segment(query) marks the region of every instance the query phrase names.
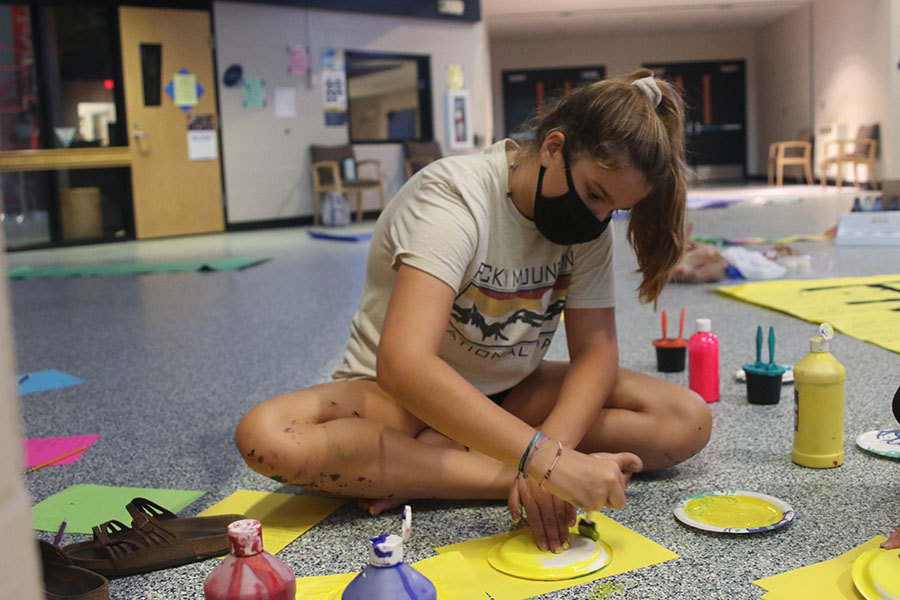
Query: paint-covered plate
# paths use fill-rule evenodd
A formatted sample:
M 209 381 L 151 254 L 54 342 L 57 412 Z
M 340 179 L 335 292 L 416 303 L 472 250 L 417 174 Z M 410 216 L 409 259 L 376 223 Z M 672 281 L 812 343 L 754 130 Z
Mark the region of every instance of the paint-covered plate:
M 569 535 L 570 547 L 559 554 L 541 550 L 536 546 L 531 530 L 526 530 L 521 533 L 498 543 L 488 553 L 488 563 L 495 569 L 506 574 L 525 579 L 541 581 L 554 581 L 570 579 L 591 574 L 606 566 L 612 559 L 612 548 L 604 541 L 597 541 L 578 535 Z
M 861 434 L 856 438 L 856 442 L 859 447 L 870 452 L 883 456 L 894 458 L 900 458 L 900 429 L 894 429 L 890 430 L 881 430 L 869 431 Z
M 875 548 L 860 555 L 854 562 L 851 573 L 853 582 L 860 593 L 866 600 L 882 600 L 900 597 L 900 570 L 897 566 L 900 558 L 900 550 L 896 549 L 890 550 Z
M 772 496 L 744 490 L 722 490 L 695 495 L 682 501 L 674 510 L 675 517 L 687 525 L 707 531 L 738 534 L 762 532 L 778 528 L 790 523 L 794 517 L 794 510 L 785 502 Z
M 792 383 L 794 380 L 793 366 L 789 365 L 780 365 L 787 370 L 785 370 L 782 376 L 782 383 Z M 734 379 L 739 382 L 746 382 L 746 373 L 743 368 L 739 369 L 735 372 Z

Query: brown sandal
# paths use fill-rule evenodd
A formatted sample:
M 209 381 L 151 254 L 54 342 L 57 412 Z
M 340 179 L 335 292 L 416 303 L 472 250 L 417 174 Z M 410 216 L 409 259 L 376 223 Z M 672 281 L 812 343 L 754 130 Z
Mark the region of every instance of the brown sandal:
M 136 574 L 180 565 L 227 554 L 229 550 L 227 526 L 232 522 L 246 517 L 236 514 L 202 517 L 180 518 L 170 511 L 145 498 L 135 498 L 126 508 L 133 519 L 131 529 L 115 519 L 92 528 L 94 537 L 91 541 L 72 544 L 62 548 L 63 553 L 76 565 L 112 578 Z
M 42 540 L 38 540 L 42 565 L 44 593 L 47 600 L 109 600 L 108 582 L 106 578 L 92 571 L 76 566 L 55 546 Z

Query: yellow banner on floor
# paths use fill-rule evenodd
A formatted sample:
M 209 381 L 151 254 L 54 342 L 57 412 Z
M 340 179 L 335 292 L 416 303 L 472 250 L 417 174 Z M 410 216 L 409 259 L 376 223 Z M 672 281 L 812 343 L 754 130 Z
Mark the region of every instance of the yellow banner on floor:
M 716 291 L 740 300 L 780 311 L 814 323 L 830 322 L 836 331 L 874 344 L 900 354 L 900 274 L 862 277 L 819 279 L 764 281 L 729 287 L 719 287 Z

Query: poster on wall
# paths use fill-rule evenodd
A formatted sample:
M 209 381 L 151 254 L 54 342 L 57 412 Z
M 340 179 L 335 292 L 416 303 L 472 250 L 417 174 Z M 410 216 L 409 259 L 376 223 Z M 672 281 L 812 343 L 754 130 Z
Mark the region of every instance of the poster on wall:
M 274 90 L 274 99 L 276 118 L 294 118 L 296 115 L 296 100 L 295 89 L 291 87 L 276 87 Z
M 446 119 L 448 130 L 447 136 L 449 149 L 454 150 L 470 149 L 473 145 L 473 138 L 471 124 L 469 94 L 468 90 L 449 90 L 446 96 Z
M 291 75 L 305 75 L 309 72 L 308 51 L 308 47 L 301 45 L 288 45 L 287 52 L 289 57 L 288 72 Z
M 205 91 L 204 87 L 198 82 L 196 75 L 191 73 L 185 68 L 181 68 L 172 78 L 165 87 L 166 94 L 173 100 L 174 104 L 186 113 L 190 112 L 192 108 L 198 104 Z
M 262 108 L 266 106 L 266 102 L 264 86 L 264 80 L 261 78 L 245 78 L 244 83 L 244 100 L 243 104 L 245 108 Z
M 188 157 L 190 161 L 217 160 L 217 139 L 214 114 L 201 114 L 199 115 L 191 115 L 188 122 L 187 142 L 188 144 Z
M 344 53 L 342 49 L 326 49 L 321 50 L 322 69 L 323 106 L 326 126 L 343 126 L 346 122 L 347 100 L 347 91 Z

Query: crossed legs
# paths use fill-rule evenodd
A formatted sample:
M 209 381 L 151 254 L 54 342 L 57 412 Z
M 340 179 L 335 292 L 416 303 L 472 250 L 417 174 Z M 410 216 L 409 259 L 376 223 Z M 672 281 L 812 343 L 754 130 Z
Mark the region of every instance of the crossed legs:
M 252 408 L 239 423 L 236 434 L 236 445 L 249 466 L 261 474 L 323 494 L 364 499 L 381 499 L 374 511 L 411 498 L 482 499 L 505 499 L 515 475 L 515 468 L 468 449 L 434 431 L 395 402 L 371 380 L 355 380 L 323 384 L 268 400 Z M 646 375 L 620 368 L 614 391 L 577 450 L 588 453 L 631 451 L 641 457 L 646 469 L 657 469 L 676 464 L 699 452 L 707 444 L 712 426 L 707 404 L 686 388 Z M 552 409 L 568 363 L 545 361 L 540 368 L 510 392 L 502 406 L 533 426 L 540 425 Z

